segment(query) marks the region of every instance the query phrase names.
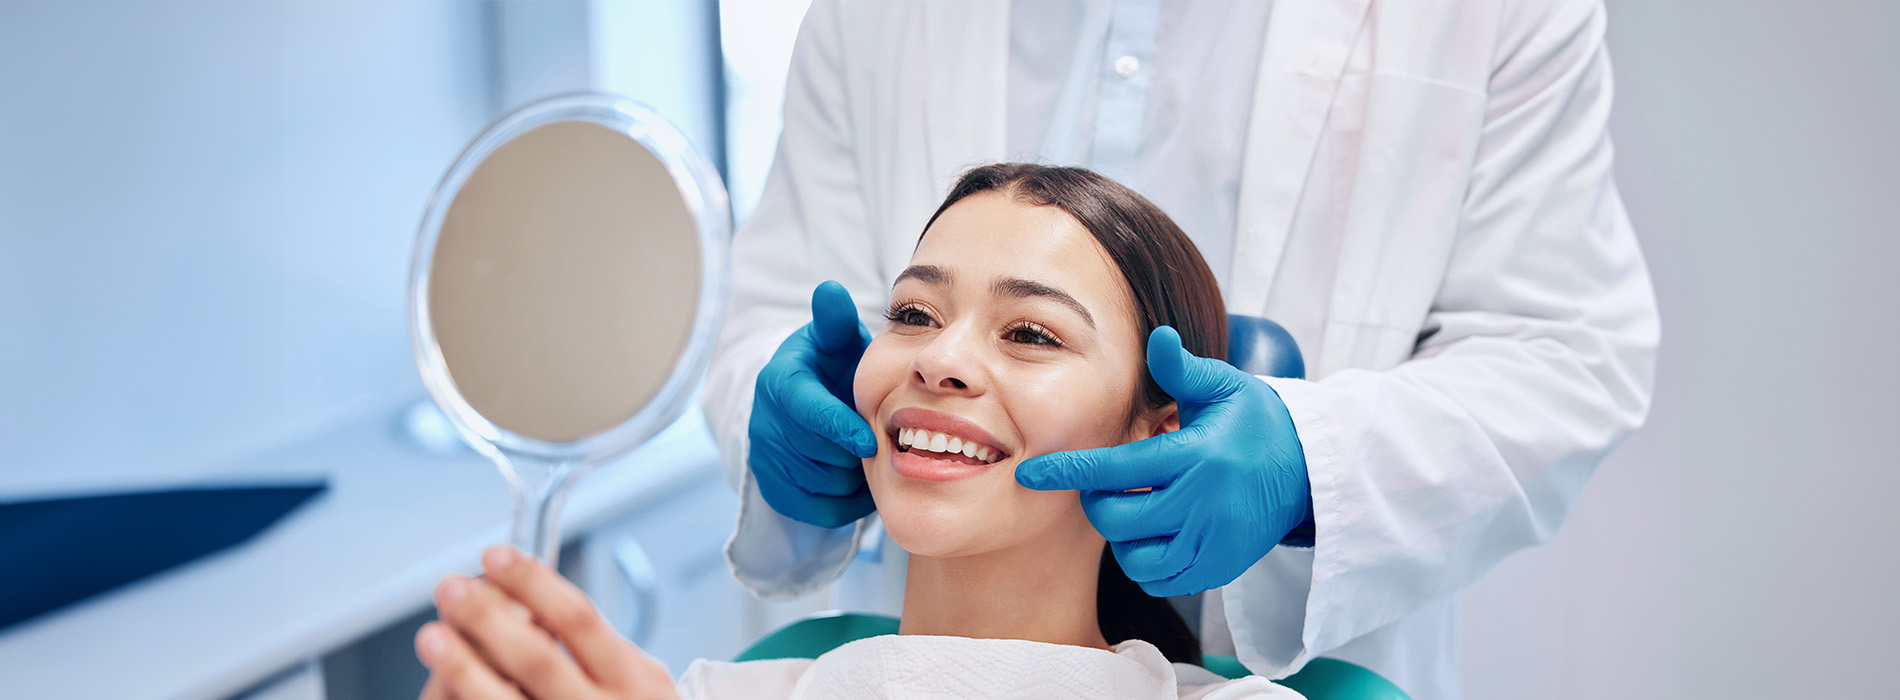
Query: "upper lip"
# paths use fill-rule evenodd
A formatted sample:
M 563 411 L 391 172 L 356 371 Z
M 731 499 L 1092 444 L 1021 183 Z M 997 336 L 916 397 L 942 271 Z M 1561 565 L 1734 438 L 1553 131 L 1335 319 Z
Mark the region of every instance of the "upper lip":
M 952 415 L 919 407 L 906 407 L 894 411 L 889 420 L 888 431 L 893 435 L 904 429 L 920 429 L 946 434 L 963 439 L 966 443 L 973 441 L 992 450 L 997 456 L 995 462 L 1004 460 L 1011 454 L 994 437 L 971 421 Z

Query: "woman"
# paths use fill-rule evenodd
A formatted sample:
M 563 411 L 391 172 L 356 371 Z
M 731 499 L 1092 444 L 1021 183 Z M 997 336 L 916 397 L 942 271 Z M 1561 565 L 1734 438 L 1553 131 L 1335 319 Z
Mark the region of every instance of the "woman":
M 617 636 L 579 592 L 545 567 L 501 547 L 487 552 L 483 580 L 452 577 L 437 590 L 442 619 L 418 634 L 418 652 L 434 673 L 423 697 L 496 698 L 877 696 L 927 690 L 959 696 L 1116 697 L 1299 697 L 1259 677 L 1227 681 L 1198 668 L 1198 644 L 1165 601 L 1148 597 L 1124 577 L 1082 509 L 1079 493 L 1032 491 L 1015 483 L 1013 465 L 1038 454 L 1123 444 L 1179 429 L 1180 418 L 1168 394 L 1147 375 L 1146 346 L 1191 362 L 1224 356 L 1225 314 L 1213 275 L 1185 235 L 1157 208 L 1131 191 L 1086 170 L 1000 163 L 968 171 L 933 217 L 894 289 L 888 324 L 860 359 L 853 386 L 857 410 L 879 435 L 879 451 L 865 462 L 865 476 L 887 530 L 910 554 L 900 634 L 849 643 L 815 660 L 693 664 L 675 688 L 663 667 Z M 844 290 L 825 284 L 813 303 Z

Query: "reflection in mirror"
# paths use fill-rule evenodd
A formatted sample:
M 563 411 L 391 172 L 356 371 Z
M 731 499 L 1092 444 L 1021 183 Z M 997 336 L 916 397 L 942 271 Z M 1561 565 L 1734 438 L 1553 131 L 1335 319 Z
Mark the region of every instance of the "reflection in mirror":
M 549 561 L 558 549 L 557 515 L 567 486 L 591 466 L 635 447 L 677 417 L 704 368 L 724 301 L 724 243 L 730 227 L 728 206 L 717 176 L 674 129 L 648 110 L 611 96 L 577 94 L 530 105 L 489 128 L 452 167 L 425 216 L 412 283 L 412 325 L 425 384 L 462 436 L 501 467 L 515 495 L 514 545 Z

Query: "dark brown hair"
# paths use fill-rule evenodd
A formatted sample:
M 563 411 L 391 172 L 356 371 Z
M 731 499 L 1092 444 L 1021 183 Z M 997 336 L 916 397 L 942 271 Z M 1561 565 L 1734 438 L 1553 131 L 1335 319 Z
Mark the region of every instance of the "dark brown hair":
M 1158 207 L 1125 186 L 1086 169 L 1018 163 L 980 165 L 963 174 L 925 228 L 956 203 L 978 193 L 997 191 L 1034 206 L 1056 206 L 1082 224 L 1108 253 L 1132 292 L 1138 328 L 1144 343 L 1152 329 L 1165 324 L 1178 330 L 1185 350 L 1202 357 L 1225 360 L 1228 331 L 1223 299 L 1212 271 L 1187 235 Z M 1112 644 L 1129 639 L 1141 639 L 1155 645 L 1170 661 L 1201 664 L 1200 644 L 1184 620 L 1166 600 L 1149 596 L 1125 575 L 1111 553 L 1105 547 L 1098 577 L 1097 620 L 1105 639 Z M 1149 407 L 1158 408 L 1173 401 L 1147 373 L 1145 362 L 1141 366 L 1143 398 Z M 1133 405 L 1130 416 L 1139 413 L 1140 405 Z

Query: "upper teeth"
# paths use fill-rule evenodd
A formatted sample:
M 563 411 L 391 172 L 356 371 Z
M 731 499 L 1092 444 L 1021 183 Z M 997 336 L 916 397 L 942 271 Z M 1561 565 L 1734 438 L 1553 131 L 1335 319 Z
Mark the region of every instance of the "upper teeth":
M 899 431 L 898 444 L 928 451 L 946 453 L 958 453 L 987 462 L 995 461 L 995 451 L 988 447 L 950 435 L 919 429 L 904 428 Z

